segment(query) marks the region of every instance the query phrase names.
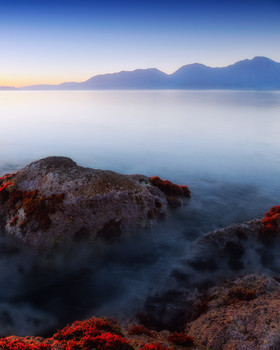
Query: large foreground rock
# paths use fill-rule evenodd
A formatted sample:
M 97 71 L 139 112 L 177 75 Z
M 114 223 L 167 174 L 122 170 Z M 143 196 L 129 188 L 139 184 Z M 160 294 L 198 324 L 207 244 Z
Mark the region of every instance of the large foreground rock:
M 187 325 L 186 330 L 188 334 L 196 339 L 198 345 L 203 346 L 207 349 L 216 350 L 280 350 L 280 285 L 275 279 L 261 274 L 251 274 L 223 284 L 222 286 L 211 289 L 205 302 L 207 306 L 204 307 L 205 312 L 194 321 Z
M 186 186 L 178 186 L 158 178 L 151 178 L 141 175 L 122 175 L 111 171 L 97 170 L 81 167 L 69 158 L 61 157 L 49 157 L 30 164 L 16 174 L 7 175 L 0 178 L 0 223 L 7 233 L 29 244 L 36 245 L 52 246 L 70 240 L 95 239 L 99 237 L 106 239 L 118 238 L 122 234 L 134 229 L 146 226 L 166 214 L 169 205 L 176 206 L 181 205 L 184 198 L 190 197 L 190 193 Z

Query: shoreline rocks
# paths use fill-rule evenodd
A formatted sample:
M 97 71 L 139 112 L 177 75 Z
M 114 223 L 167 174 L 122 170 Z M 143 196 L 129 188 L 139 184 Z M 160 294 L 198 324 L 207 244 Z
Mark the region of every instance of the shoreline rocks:
M 67 241 L 93 240 L 97 238 L 108 240 L 116 239 L 131 230 L 148 226 L 160 218 L 166 215 L 170 207 L 177 207 L 190 197 L 190 192 L 186 186 L 179 186 L 158 178 L 157 184 L 154 185 L 150 178 L 143 175 L 124 175 L 106 170 L 96 170 L 79 166 L 69 158 L 61 157 L 49 157 L 32 163 L 15 174 L 9 174 L 0 178 L 0 224 L 8 234 L 28 244 L 38 246 L 55 246 Z
M 279 331 L 280 325 L 280 285 L 274 278 L 261 274 L 250 274 L 224 283 L 220 286 L 211 289 L 207 296 L 205 311 L 195 320 L 187 325 L 185 330 L 188 334 L 196 339 L 198 345 L 213 350 L 275 350 L 279 349 L 280 343 L 280 335 Z
M 95 347 L 102 349 L 180 350 L 186 348 L 220 350 L 277 350 L 280 346 L 280 277 L 256 273 L 259 266 L 264 271 L 276 274 L 280 259 L 274 264 L 275 252 L 279 248 L 280 206 L 272 208 L 264 218 L 210 232 L 198 238 L 190 248 L 190 253 L 175 272 L 170 277 L 167 290 L 163 295 L 155 296 L 147 305 L 152 313 L 162 321 L 170 315 L 175 329 L 163 330 L 147 325 L 149 320 L 144 325 L 134 325 L 128 329 L 118 325 L 115 321 L 93 318 L 89 320 L 78 322 L 59 331 L 51 338 L 28 337 L 22 338 L 13 336 L 0 339 L 0 344 L 11 349 L 19 347 L 23 349 L 83 349 Z M 59 157 L 49 157 L 30 164 L 16 174 L 8 174 L 0 178 L 0 223 L 8 235 L 32 246 L 52 247 L 70 241 L 93 241 L 97 239 L 115 240 L 133 230 L 150 225 L 168 213 L 169 208 L 175 208 L 183 204 L 190 196 L 190 190 L 185 186 L 179 186 L 158 177 L 149 178 L 143 175 L 123 175 L 110 171 L 85 168 L 79 166 L 69 158 Z M 203 280 L 201 276 L 214 280 L 212 286 Z M 175 316 L 179 321 L 175 326 Z M 179 319 L 180 312 L 185 314 Z

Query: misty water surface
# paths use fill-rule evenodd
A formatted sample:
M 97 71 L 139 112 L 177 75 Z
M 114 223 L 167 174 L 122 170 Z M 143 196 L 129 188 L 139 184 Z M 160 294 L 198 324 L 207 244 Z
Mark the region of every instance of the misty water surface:
M 280 92 L 180 91 L 66 91 L 7 92 L 1 91 L 0 98 L 1 137 L 0 142 L 0 173 L 13 172 L 32 161 L 51 155 L 69 156 L 80 165 L 96 168 L 107 169 L 129 174 L 140 173 L 150 176 L 156 175 L 180 184 L 187 184 L 192 192 L 192 199 L 188 206 L 180 209 L 153 229 L 142 232 L 124 242 L 107 247 L 99 246 L 93 251 L 81 246 L 58 256 L 45 256 L 45 267 L 38 266 L 36 253 L 18 250 L 2 236 L 0 263 L 0 322 L 2 334 L 46 334 L 56 328 L 74 320 L 89 317 L 93 314 L 128 317 L 144 303 L 146 297 L 163 288 L 167 278 L 186 256 L 190 242 L 200 235 L 214 229 L 260 217 L 273 205 L 279 204 L 280 192 Z

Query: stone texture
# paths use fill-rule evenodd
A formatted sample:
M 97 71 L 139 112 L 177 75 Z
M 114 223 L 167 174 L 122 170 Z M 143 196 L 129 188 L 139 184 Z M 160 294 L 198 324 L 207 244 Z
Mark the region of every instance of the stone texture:
M 96 170 L 79 166 L 69 158 L 61 157 L 49 157 L 30 164 L 16 174 L 6 175 L 0 179 L 0 221 L 6 232 L 24 242 L 35 245 L 53 246 L 69 240 L 95 239 L 99 237 L 109 240 L 117 238 L 136 228 L 145 227 L 166 214 L 168 209 L 167 196 L 157 187 L 152 185 L 150 178 L 142 175 L 123 175 L 107 170 Z M 185 198 L 177 196 L 181 204 Z
M 216 350 L 278 350 L 280 346 L 280 284 L 274 279 L 262 274 L 250 274 L 225 283 L 221 287 L 216 287 L 210 290 L 207 299 L 207 306 L 204 313 L 195 320 L 187 325 L 186 330 L 188 334 L 196 339 L 197 344 L 207 349 Z

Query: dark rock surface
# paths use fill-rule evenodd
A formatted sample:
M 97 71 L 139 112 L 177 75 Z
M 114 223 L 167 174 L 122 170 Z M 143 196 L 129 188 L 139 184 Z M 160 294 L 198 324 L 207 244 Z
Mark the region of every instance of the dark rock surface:
M 280 348 L 280 335 L 279 331 L 280 325 L 280 285 L 274 278 L 261 274 L 251 274 L 223 284 L 210 290 L 207 297 L 205 312 L 200 315 L 197 319 L 187 325 L 185 330 L 188 334 L 196 339 L 198 345 L 213 350 L 276 350 Z
M 79 166 L 69 158 L 61 157 L 49 157 L 30 164 L 16 174 L 9 174 L 0 178 L 0 219 L 1 225 L 7 233 L 26 243 L 37 246 L 54 246 L 70 240 L 77 240 L 102 238 L 108 240 L 115 239 L 134 229 L 145 227 L 166 214 L 168 210 L 168 196 L 158 187 L 153 185 L 150 178 L 142 175 L 123 175 L 107 170 L 96 170 Z M 185 186 L 172 185 L 180 191 L 175 195 L 177 203 L 182 204 L 184 199 L 190 197 L 190 193 Z

